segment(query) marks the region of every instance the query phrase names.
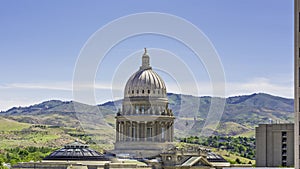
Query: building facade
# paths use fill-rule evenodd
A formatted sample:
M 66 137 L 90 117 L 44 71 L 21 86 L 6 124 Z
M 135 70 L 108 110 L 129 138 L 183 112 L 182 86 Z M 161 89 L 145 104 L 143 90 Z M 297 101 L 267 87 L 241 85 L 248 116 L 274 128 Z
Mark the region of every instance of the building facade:
M 130 77 L 126 84 L 124 92 L 124 97 L 122 106 L 122 110 L 117 113 L 116 120 L 116 134 L 115 151 L 118 153 L 123 153 L 130 154 L 130 156 L 140 158 L 156 156 L 160 154 L 164 148 L 166 148 L 173 142 L 174 130 L 174 118 L 172 111 L 168 107 L 167 93 L 165 84 L 161 77 L 154 71 L 150 65 L 150 58 L 146 49 L 142 57 L 142 66 L 140 66 L 139 70 Z
M 294 0 L 294 103 L 295 119 L 294 124 L 295 122 L 294 130 L 295 138 L 294 142 L 295 146 L 295 156 L 294 154 L 295 160 L 295 168 L 299 168 L 299 125 L 300 117 L 299 119 L 300 107 L 300 43 L 299 39 L 300 33 L 299 21 L 300 17 L 300 4 L 299 0 Z
M 294 124 L 260 124 L 256 129 L 256 167 L 271 167 L 290 166 L 294 166 Z

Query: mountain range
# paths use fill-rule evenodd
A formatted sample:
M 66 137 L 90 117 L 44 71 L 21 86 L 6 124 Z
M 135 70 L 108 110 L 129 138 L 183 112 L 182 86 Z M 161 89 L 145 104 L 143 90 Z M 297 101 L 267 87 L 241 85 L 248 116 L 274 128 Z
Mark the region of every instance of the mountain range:
M 123 100 L 119 100 L 112 102 L 107 102 L 99 105 L 93 106 L 72 101 L 51 100 L 27 107 L 14 107 L 6 111 L 2 111 L 0 115 L 4 118 L 24 123 L 49 125 L 56 126 L 79 128 L 86 130 L 99 130 L 103 129 L 110 130 L 114 130 L 114 117 L 117 111 L 121 106 Z M 224 111 L 216 130 L 212 131 L 214 135 L 231 136 L 248 134 L 253 136 L 254 130 L 257 125 L 261 123 L 289 123 L 293 122 L 293 99 L 289 99 L 262 93 L 255 94 L 239 96 L 229 97 L 224 100 L 225 104 Z M 169 105 L 176 117 L 175 128 L 176 136 L 181 135 L 199 135 L 204 125 L 210 109 L 211 109 L 212 99 L 222 100 L 222 98 L 215 98 L 207 96 L 199 97 L 188 95 L 168 93 Z M 217 103 L 212 106 L 223 106 Z

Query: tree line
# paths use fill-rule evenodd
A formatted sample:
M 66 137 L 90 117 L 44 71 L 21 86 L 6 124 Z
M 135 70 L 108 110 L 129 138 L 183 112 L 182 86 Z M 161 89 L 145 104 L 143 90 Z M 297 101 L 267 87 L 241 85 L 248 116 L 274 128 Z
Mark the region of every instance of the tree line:
M 192 136 L 188 137 L 182 138 L 179 140 L 182 142 L 188 143 L 197 144 L 204 146 L 216 148 L 228 151 L 229 153 L 233 153 L 239 156 L 240 156 L 253 160 L 255 160 L 255 138 L 243 137 L 220 136 L 218 136 L 200 137 L 196 136 Z
M 9 163 L 12 165 L 13 165 L 19 162 L 39 161 L 40 161 L 56 149 L 44 147 L 36 147 L 28 146 L 30 147 L 23 148 L 19 148 L 19 147 L 1 150 L 0 151 L 0 166 L 3 166 L 3 163 Z

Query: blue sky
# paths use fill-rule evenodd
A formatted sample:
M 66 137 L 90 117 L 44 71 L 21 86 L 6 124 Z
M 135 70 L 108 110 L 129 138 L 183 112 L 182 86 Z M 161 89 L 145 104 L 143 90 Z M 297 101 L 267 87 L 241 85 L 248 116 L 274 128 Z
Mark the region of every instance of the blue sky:
M 226 96 L 247 94 L 257 92 L 263 92 L 291 98 L 293 97 L 293 0 L 226 0 L 220 1 L 216 0 L 164 1 L 157 0 L 149 1 L 139 1 L 135 0 L 119 1 L 47 0 L 43 1 L 33 0 L 20 1 L 12 0 L 0 0 L 0 59 L 0 110 L 5 110 L 14 106 L 28 105 L 51 99 L 72 100 L 72 80 L 77 58 L 82 47 L 93 33 L 110 22 L 121 17 L 132 14 L 146 12 L 158 12 L 171 14 L 185 19 L 200 29 L 211 41 L 218 53 L 223 66 L 226 80 Z M 142 54 L 143 47 L 163 49 L 174 53 L 190 67 L 197 83 L 201 84 L 198 94 L 187 91 L 182 93 L 198 95 L 210 95 L 209 88 L 209 78 L 205 69 L 201 63 L 195 63 L 187 57 L 194 54 L 174 39 L 156 35 L 141 35 L 143 36 L 132 37 L 116 45 L 108 54 L 99 67 L 95 81 L 98 87 L 96 91 L 96 98 L 98 103 L 122 97 L 122 89 L 125 84 L 128 75 L 138 69 L 139 65 L 133 65 L 119 82 L 116 77 L 121 77 L 116 72 L 122 75 L 122 71 L 116 71 L 116 65 L 120 64 L 125 58 L 132 59 Z M 169 92 L 183 92 L 176 87 L 176 79 L 166 73 L 157 71 L 165 80 Z M 153 63 L 158 59 L 153 55 Z M 177 67 L 166 63 L 166 66 Z M 118 83 L 118 87 L 110 88 Z

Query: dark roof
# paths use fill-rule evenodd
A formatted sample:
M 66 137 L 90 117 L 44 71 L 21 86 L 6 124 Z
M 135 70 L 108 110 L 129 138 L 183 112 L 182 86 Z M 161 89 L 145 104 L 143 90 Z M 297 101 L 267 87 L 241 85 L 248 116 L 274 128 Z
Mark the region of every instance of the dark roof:
M 217 154 L 211 153 L 213 152 L 208 152 L 207 156 L 207 160 L 210 162 L 227 162 L 223 157 Z
M 94 150 L 90 149 L 88 145 L 80 143 L 81 142 L 76 141 L 75 142 L 65 145 L 64 148 L 62 148 L 53 152 L 42 160 L 67 160 L 84 161 L 88 161 L 86 160 L 93 161 L 109 161 L 104 155 Z

